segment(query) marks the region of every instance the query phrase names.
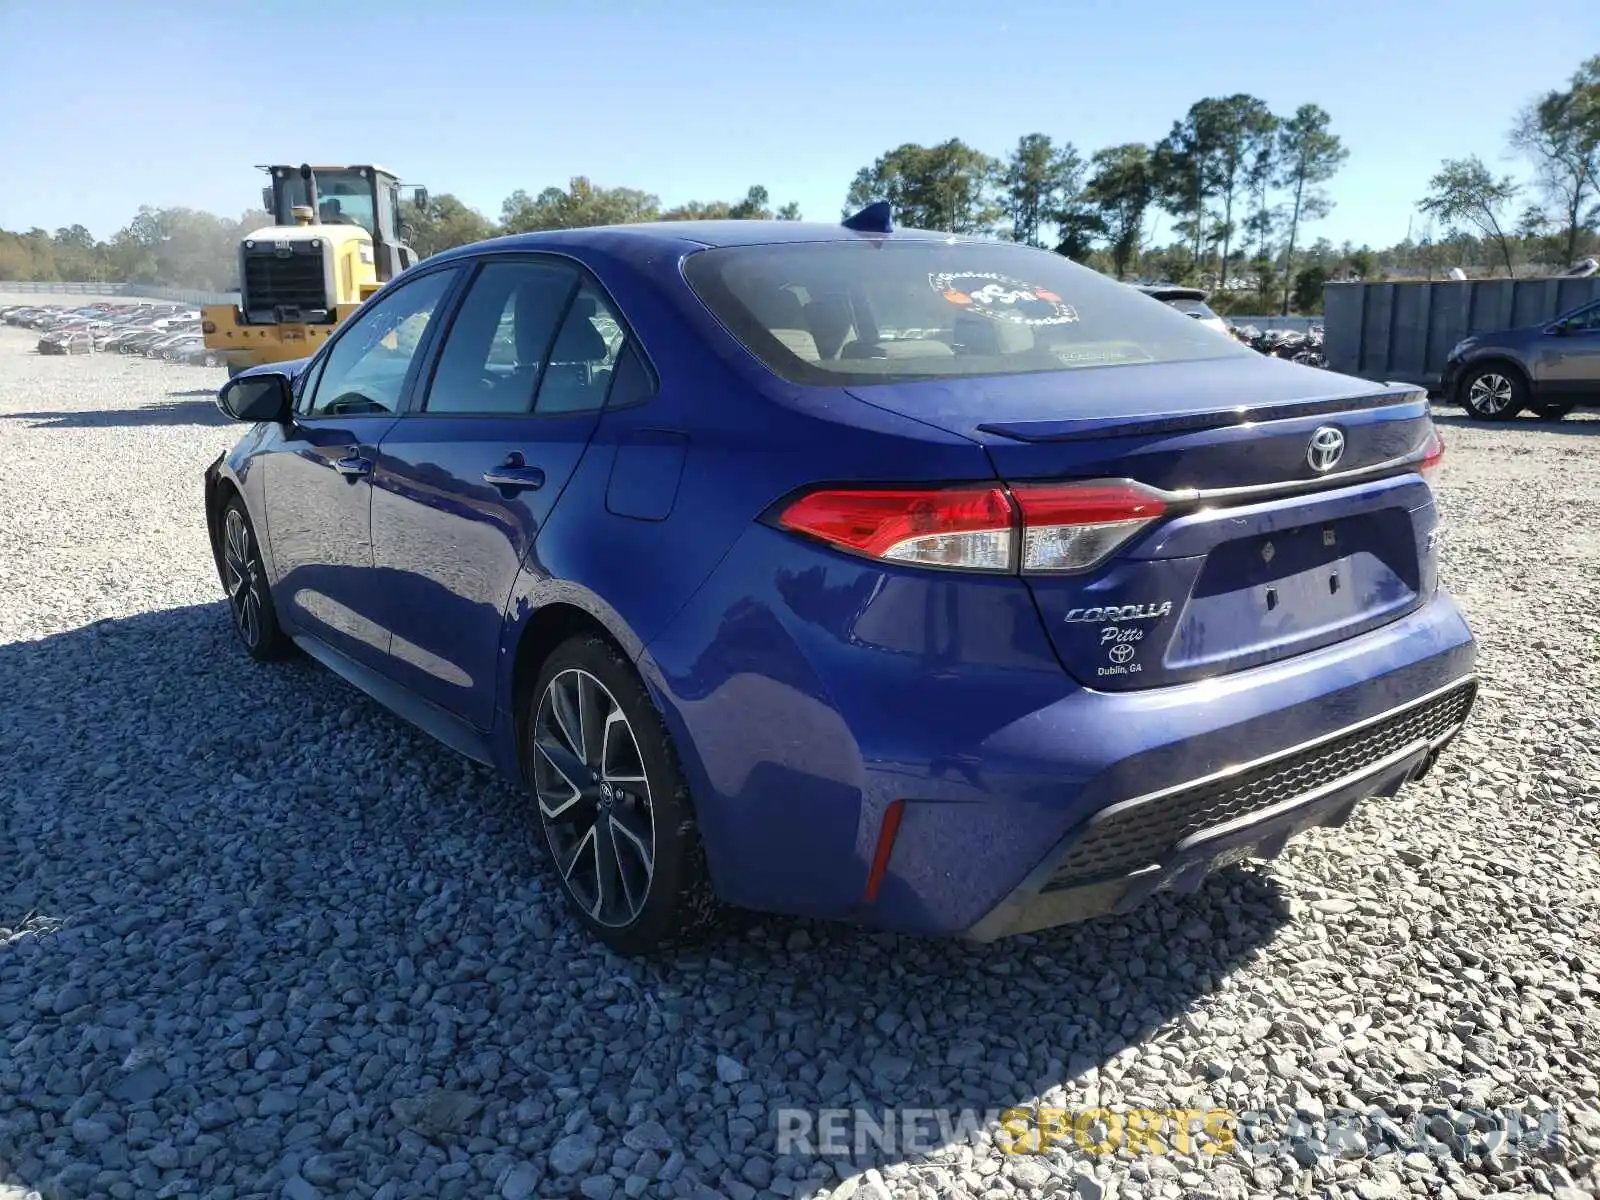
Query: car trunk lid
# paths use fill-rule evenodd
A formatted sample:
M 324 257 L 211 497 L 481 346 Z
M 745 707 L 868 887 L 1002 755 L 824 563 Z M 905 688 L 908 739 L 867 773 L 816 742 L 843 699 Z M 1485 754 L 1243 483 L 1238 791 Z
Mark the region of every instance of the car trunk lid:
M 970 437 L 985 447 L 998 476 L 1020 496 L 1043 485 L 1106 480 L 1132 481 L 1155 491 L 1163 511 L 1102 560 L 1079 572 L 1024 575 L 1064 667 L 1084 684 L 1111 691 L 1161 686 L 1259 665 L 1353 636 L 1404 615 L 1422 603 L 1435 588 L 1433 495 L 1415 468 L 1433 433 L 1426 397 L 1415 388 L 1370 383 L 1264 357 L 1132 366 L 855 388 L 858 398 Z

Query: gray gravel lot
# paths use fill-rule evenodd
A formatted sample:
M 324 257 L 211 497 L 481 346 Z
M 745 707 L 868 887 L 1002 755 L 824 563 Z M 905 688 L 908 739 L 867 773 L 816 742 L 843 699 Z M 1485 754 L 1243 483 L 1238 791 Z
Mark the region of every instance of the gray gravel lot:
M 111 356 L 38 358 L 28 335 L 0 327 L 0 1197 L 443 1197 L 772 1195 L 1155 1197 L 1593 1195 L 1600 1182 L 1600 419 L 1482 429 L 1447 414 L 1445 575 L 1482 639 L 1483 694 L 1471 726 L 1430 779 L 1340 829 L 1301 837 L 1280 861 L 1230 870 L 1189 899 L 1160 899 L 1129 917 L 975 949 L 780 920 L 738 922 L 721 940 L 670 965 L 616 959 L 569 923 L 531 840 L 522 797 L 309 664 L 256 668 L 233 643 L 204 537 L 199 472 L 236 434 L 203 394 L 222 373 Z M 778 1109 L 994 1109 L 1033 1104 L 1071 1109 L 1225 1109 L 1262 1114 L 1259 1143 L 1214 1155 L 1167 1130 L 1165 1151 L 1002 1153 L 989 1123 L 926 1155 L 865 1140 L 858 1157 L 777 1152 Z M 1496 1135 L 1511 1109 L 1548 1135 Z M 1083 1139 L 1098 1148 L 1122 1119 L 1103 1118 Z

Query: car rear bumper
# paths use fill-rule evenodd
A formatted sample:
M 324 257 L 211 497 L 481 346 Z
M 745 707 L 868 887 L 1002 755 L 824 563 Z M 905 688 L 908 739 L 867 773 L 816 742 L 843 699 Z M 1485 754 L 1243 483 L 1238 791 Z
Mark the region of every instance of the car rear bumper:
M 986 938 L 1086 917 L 1137 902 L 1157 886 L 1188 886 L 1208 864 L 1243 846 L 1267 851 L 1302 826 L 1342 821 L 1352 799 L 1391 793 L 1449 739 L 1449 728 L 1432 728 L 1422 742 L 1356 748 L 1347 769 L 1323 769 L 1306 787 L 1277 786 L 1265 804 L 1235 803 L 1217 819 L 1175 810 L 1195 788 L 1396 718 L 1473 677 L 1476 644 L 1454 602 L 1442 588 L 1416 610 L 1368 632 L 1279 661 L 1181 684 L 1116 692 L 1080 687 L 1062 669 L 1016 580 L 962 581 L 958 589 L 944 575 L 823 559 L 817 571 L 778 570 L 764 555 L 796 553 L 773 533 L 752 532 L 707 589 L 639 658 L 684 763 L 715 888 L 728 903 L 759 910 L 852 921 L 908 933 Z M 1137 859 L 1106 852 L 1080 872 L 1057 874 L 1110 814 L 1140 810 L 1157 833 Z
M 964 933 L 979 942 L 1132 909 L 1160 891 L 1190 894 L 1214 871 L 1246 858 L 1276 858 L 1291 837 L 1310 828 L 1343 826 L 1362 799 L 1392 797 L 1404 783 L 1423 777 L 1463 725 L 1475 699 L 1476 681 L 1467 677 L 1382 714 L 1302 744 L 1196 780 L 1108 806 L 1070 832 L 1010 894 Z
M 1008 739 L 990 739 L 997 757 L 1029 748 L 1033 760 L 1024 768 L 1014 763 L 1008 790 L 983 804 L 925 806 L 908 799 L 878 901 L 858 908 L 858 920 L 909 932 L 950 933 L 983 940 L 1128 909 L 1158 890 L 1192 890 L 1206 874 L 1240 857 L 1274 857 L 1287 839 L 1308 826 L 1341 824 L 1360 799 L 1390 796 L 1433 761 L 1466 720 L 1474 699 L 1475 644 L 1452 600 L 1441 591 L 1433 601 L 1391 625 L 1294 659 L 1201 682 L 1131 693 L 1079 692 L 1037 713 Z

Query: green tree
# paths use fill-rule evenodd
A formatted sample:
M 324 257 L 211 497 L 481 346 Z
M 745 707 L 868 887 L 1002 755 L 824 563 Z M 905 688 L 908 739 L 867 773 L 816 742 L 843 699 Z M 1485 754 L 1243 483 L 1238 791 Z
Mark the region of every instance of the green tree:
M 1476 155 L 1464 159 L 1446 160 L 1430 181 L 1429 194 L 1418 204 L 1420 210 L 1439 219 L 1453 230 L 1460 230 L 1464 225 L 1477 230 L 1482 237 L 1491 238 L 1497 244 L 1509 277 L 1515 277 L 1511 243 L 1506 234 L 1507 220 L 1504 209 L 1516 200 L 1521 188 L 1511 176 L 1495 177 Z
M 749 188 L 744 199 L 730 206 L 729 211 L 729 218 L 743 220 L 768 220 L 773 218 L 768 190 L 764 186 L 756 185 Z
M 1231 247 L 1236 230 L 1234 211 L 1236 201 L 1249 194 L 1260 170 L 1263 144 L 1270 145 L 1280 124 L 1265 102 L 1249 94 L 1235 94 L 1210 103 L 1207 119 L 1213 131 L 1213 159 L 1211 173 L 1222 210 L 1218 230 L 1221 258 L 1220 287 L 1226 289 L 1232 260 Z
M 1339 137 L 1329 131 L 1331 119 L 1328 113 L 1315 104 L 1303 104 L 1278 130 L 1279 183 L 1291 193 L 1287 245 L 1284 260 L 1286 277 L 1293 277 L 1298 287 L 1298 276 L 1294 274 L 1294 255 L 1297 236 L 1302 224 L 1325 217 L 1333 205 L 1321 186 L 1333 177 L 1349 155 Z M 1285 291 L 1283 311 L 1287 316 L 1291 296 Z
M 1576 260 L 1581 234 L 1600 225 L 1600 204 L 1594 201 L 1600 194 L 1600 54 L 1585 61 L 1571 78 L 1566 88 L 1548 92 L 1519 112 L 1511 134 L 1512 145 L 1533 163 L 1542 192 L 1561 211 L 1565 224 L 1564 265 Z
M 1244 187 L 1247 194 L 1247 215 L 1244 222 L 1244 234 L 1254 242 L 1254 268 L 1258 276 L 1258 287 L 1265 303 L 1266 288 L 1260 285 L 1261 264 L 1271 262 L 1268 247 L 1279 220 L 1282 208 L 1272 203 L 1272 192 L 1279 172 L 1278 133 L 1284 123 L 1273 115 L 1266 126 L 1258 130 L 1247 150 L 1244 172 Z
M 1083 168 L 1082 160 L 1070 142 L 1057 147 L 1047 134 L 1033 133 L 1022 136 L 1006 162 L 1000 181 L 1004 206 L 1010 222 L 1010 235 L 1013 240 L 1034 246 L 1042 246 L 1042 226 L 1047 223 L 1059 223 L 1080 190 Z
M 1208 204 L 1217 191 L 1216 172 L 1221 114 L 1218 101 L 1207 99 L 1196 102 L 1155 147 L 1152 162 L 1160 204 L 1175 218 L 1175 227 L 1188 241 L 1192 260 L 1198 265 L 1202 262 Z
M 402 219 L 407 226 L 408 242 L 422 259 L 444 250 L 494 237 L 499 231 L 494 223 L 450 193 L 429 194 L 426 206 L 408 200 L 402 206 Z
M 1251 268 L 1256 278 L 1257 287 L 1256 298 L 1257 311 L 1263 313 L 1277 301 L 1278 268 L 1271 254 L 1262 249 L 1252 261 Z
M 700 201 L 690 201 L 661 212 L 659 219 L 666 221 L 707 220 L 720 220 L 729 219 L 731 206 L 725 201 L 704 202 Z
M 1292 290 L 1292 297 L 1295 310 L 1304 316 L 1322 312 L 1324 285 L 1328 282 L 1329 273 L 1322 265 L 1312 264 L 1295 273 Z
M 1128 143 L 1096 151 L 1090 162 L 1092 172 L 1085 190 L 1086 199 L 1098 212 L 1109 246 L 1109 250 L 1117 279 L 1125 278 L 1129 264 L 1137 257 L 1142 239 L 1145 215 L 1155 196 L 1155 185 L 1149 148 L 1141 143 Z
M 1364 245 L 1358 249 L 1348 251 L 1344 256 L 1349 271 L 1358 280 L 1369 282 L 1377 282 L 1382 274 L 1378 256 L 1368 246 Z
M 51 239 L 52 256 L 56 273 L 61 279 L 78 280 L 97 280 L 105 277 L 106 262 L 101 245 L 83 225 L 75 225 L 58 229 Z
M 1057 243 L 1053 249 L 1056 253 L 1080 263 L 1088 263 L 1094 251 L 1095 242 L 1105 235 L 1106 227 L 1099 213 L 1080 202 L 1068 206 L 1058 217 Z
M 549 186 L 533 198 L 519 188 L 502 205 L 502 229 L 507 233 L 625 224 L 655 219 L 659 215 L 660 201 L 655 195 L 625 187 L 610 188 L 593 185 L 585 176 L 571 178 L 567 190 Z
M 661 220 L 694 220 L 725 219 L 748 220 L 799 220 L 798 206 L 792 201 L 775 213 L 772 208 L 768 190 L 759 184 L 749 188 L 743 200 L 731 203 L 723 201 L 690 201 L 661 213 Z
M 898 225 L 959 233 L 991 233 L 1004 211 L 994 198 L 994 187 L 999 168 L 995 160 L 955 138 L 932 147 L 908 143 L 888 152 L 856 175 L 847 194 L 846 216 L 877 200 L 888 200 Z

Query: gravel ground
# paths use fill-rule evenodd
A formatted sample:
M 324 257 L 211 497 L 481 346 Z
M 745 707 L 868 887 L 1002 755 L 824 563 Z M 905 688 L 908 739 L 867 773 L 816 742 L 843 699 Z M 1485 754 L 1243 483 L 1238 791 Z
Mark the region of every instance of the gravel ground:
M 1470 727 L 1430 779 L 1341 829 L 1301 837 L 1279 862 L 1234 868 L 1188 899 L 1162 898 L 1130 916 L 979 949 L 754 918 L 670 967 L 611 957 L 569 922 L 530 840 L 522 798 L 309 664 L 256 668 L 233 643 L 203 536 L 200 469 L 235 436 L 202 393 L 221 373 L 112 357 L 40 359 L 26 334 L 0 328 L 0 1172 L 0 1197 L 440 1197 L 782 1195 L 1124 1197 L 1589 1195 L 1600 1189 L 1600 845 L 1600 604 L 1600 419 L 1492 430 L 1447 422 L 1445 574 L 1482 638 L 1483 695 Z M 995 1109 L 1034 1104 L 1072 1109 L 1224 1109 L 1259 1114 L 1261 1137 L 1215 1155 L 1183 1138 L 1095 1155 L 1069 1142 L 1041 1154 L 1004 1154 L 992 1121 L 925 1155 L 866 1139 L 851 1157 L 777 1152 L 778 1109 Z M 1496 1135 L 1511 1112 L 1544 1134 Z M 1083 1125 L 1092 1148 L 1123 1119 Z

